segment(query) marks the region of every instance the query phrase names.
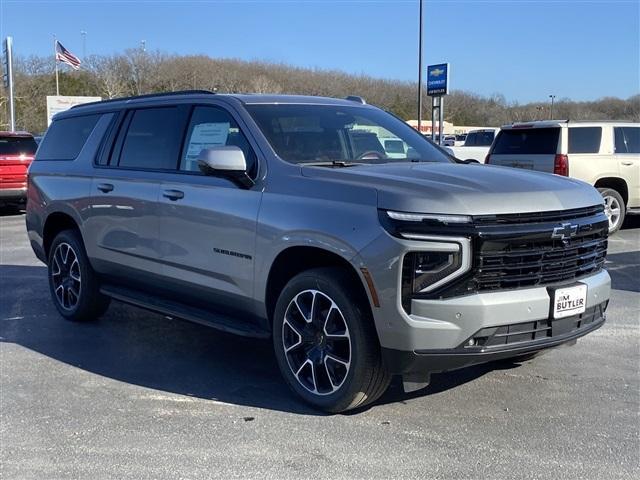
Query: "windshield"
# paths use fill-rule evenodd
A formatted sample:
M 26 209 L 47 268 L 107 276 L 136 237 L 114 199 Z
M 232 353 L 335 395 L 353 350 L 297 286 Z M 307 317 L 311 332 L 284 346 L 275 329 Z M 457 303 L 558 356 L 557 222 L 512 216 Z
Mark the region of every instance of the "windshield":
M 0 155 L 33 155 L 37 149 L 37 145 L 32 137 L 8 136 L 6 137 L 0 137 Z
M 381 110 L 370 108 L 330 105 L 276 105 L 267 105 L 246 105 L 248 110 L 279 157 L 288 162 L 297 164 L 330 163 L 351 163 L 366 164 L 408 161 L 443 162 L 451 161 L 414 129 L 399 119 Z

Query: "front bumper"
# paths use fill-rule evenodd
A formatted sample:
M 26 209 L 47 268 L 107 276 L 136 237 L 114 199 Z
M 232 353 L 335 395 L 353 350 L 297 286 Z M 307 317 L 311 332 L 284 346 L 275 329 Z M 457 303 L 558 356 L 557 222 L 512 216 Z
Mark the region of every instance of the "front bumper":
M 430 247 L 423 242 L 400 239 L 383 234 L 359 253 L 353 261 L 358 268 L 368 268 L 378 295 L 379 307 L 373 306 L 372 311 L 381 348 L 408 352 L 440 350 L 444 351 L 455 349 L 481 329 L 548 319 L 551 311 L 551 290 L 547 287 L 558 287 L 579 282 L 587 286 L 586 308 L 588 309 L 607 301 L 610 296 L 610 275 L 604 270 L 571 281 L 558 284 L 505 290 L 479 292 L 448 298 L 412 298 L 410 314 L 402 307 L 400 295 L 402 258 L 406 252 L 425 250 Z
M 381 349 L 386 367 L 394 374 L 410 375 L 415 374 L 427 374 L 453 370 L 473 365 L 532 353 L 566 344 L 574 344 L 577 339 L 588 334 L 602 326 L 605 321 L 605 313 L 608 302 L 603 302 L 590 309 L 584 314 L 559 320 L 549 321 L 552 325 L 557 322 L 562 324 L 561 333 L 553 334 L 553 328 L 549 331 L 549 336 L 538 338 L 535 334 L 529 335 L 535 339 L 485 347 L 470 347 L 462 346 L 452 349 L 406 351 L 385 348 Z M 513 337 L 523 335 L 515 332 Z

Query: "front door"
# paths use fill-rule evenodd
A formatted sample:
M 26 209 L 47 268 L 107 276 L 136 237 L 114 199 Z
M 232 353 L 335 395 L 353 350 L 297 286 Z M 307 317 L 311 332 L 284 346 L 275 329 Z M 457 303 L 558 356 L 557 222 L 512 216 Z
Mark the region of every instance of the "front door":
M 160 187 L 159 208 L 159 225 L 162 248 L 161 258 L 166 279 L 173 283 L 171 290 L 184 300 L 206 308 L 223 307 L 226 313 L 240 313 L 252 310 L 256 225 L 262 194 L 259 186 L 247 189 L 229 179 L 203 175 L 199 170 L 196 159 L 201 150 L 212 146 L 235 145 L 244 151 L 250 176 L 255 177 L 259 168 L 255 151 L 231 114 L 220 106 L 194 106 L 188 125 L 177 171 L 165 177 Z

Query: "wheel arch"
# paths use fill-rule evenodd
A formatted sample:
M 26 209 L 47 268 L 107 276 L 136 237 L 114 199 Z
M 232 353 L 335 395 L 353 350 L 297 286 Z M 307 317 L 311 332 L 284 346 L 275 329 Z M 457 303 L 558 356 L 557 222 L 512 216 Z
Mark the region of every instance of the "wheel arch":
M 347 272 L 357 289 L 356 293 L 361 301 L 365 302 L 371 314 L 371 302 L 367 291 L 366 280 L 348 260 L 333 252 L 314 246 L 290 246 L 278 253 L 271 266 L 267 279 L 265 291 L 265 304 L 268 321 L 271 325 L 276 304 L 280 293 L 288 281 L 296 275 L 310 269 L 324 267 L 335 267 L 340 268 Z
M 617 191 L 621 195 L 626 206 L 628 202 L 628 188 L 627 184 L 625 180 L 619 177 L 604 177 L 597 180 L 594 186 L 596 188 L 609 188 Z
M 61 211 L 57 211 L 48 215 L 44 223 L 42 237 L 44 253 L 47 259 L 48 257 L 50 247 L 56 235 L 62 231 L 71 229 L 76 230 L 80 233 L 79 223 L 69 214 Z

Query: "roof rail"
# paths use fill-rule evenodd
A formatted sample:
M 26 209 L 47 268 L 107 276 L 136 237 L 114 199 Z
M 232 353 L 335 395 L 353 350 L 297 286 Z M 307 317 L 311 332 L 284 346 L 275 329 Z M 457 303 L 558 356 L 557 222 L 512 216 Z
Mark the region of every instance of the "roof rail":
M 518 121 L 511 122 L 510 124 L 505 124 L 508 125 L 524 124 L 533 123 L 566 123 L 570 121 L 569 119 L 542 119 L 540 120 Z
M 344 99 L 346 100 L 362 104 L 366 104 L 366 101 L 362 98 L 363 97 L 350 95 L 351 96 L 348 96 Z
M 200 94 L 214 94 L 216 93 L 208 90 L 196 90 L 185 90 L 169 92 L 163 92 L 147 94 L 125 97 L 121 97 L 98 101 L 85 103 L 73 106 L 72 109 L 89 105 L 101 104 L 105 103 L 123 101 L 135 100 L 139 99 L 160 97 L 169 96 L 181 95 Z

